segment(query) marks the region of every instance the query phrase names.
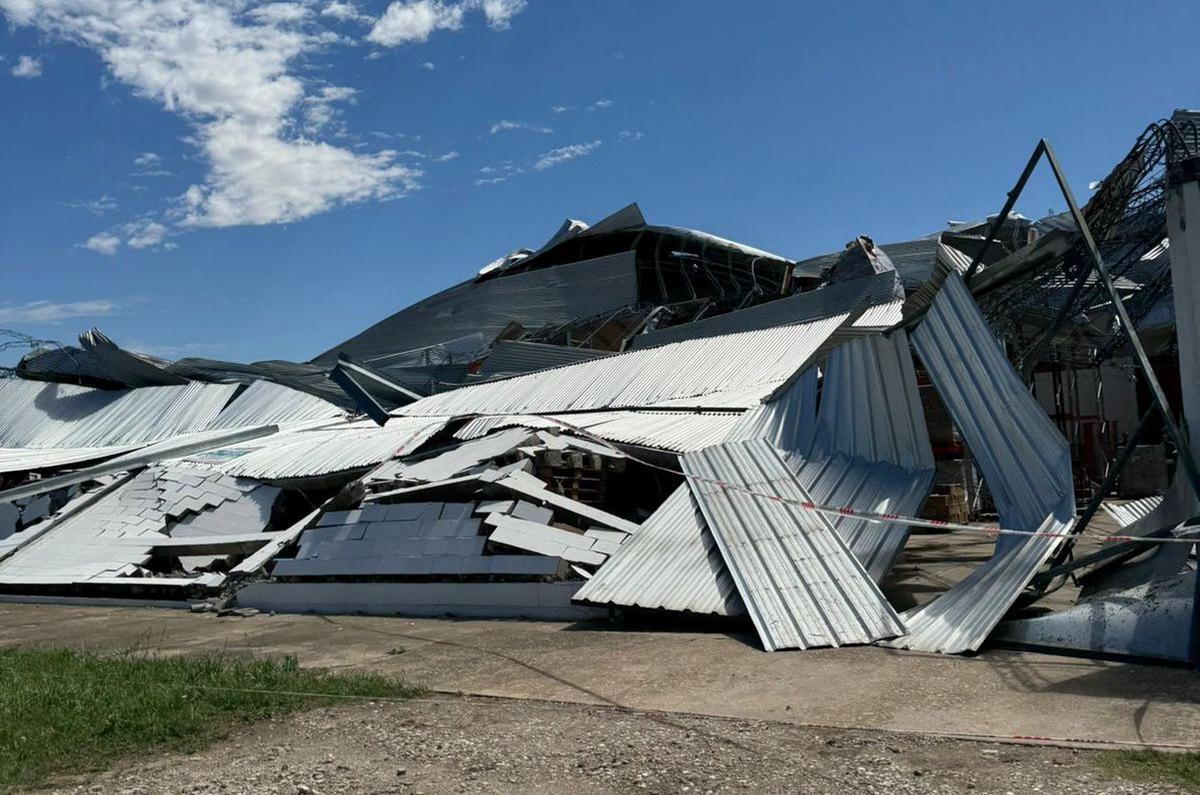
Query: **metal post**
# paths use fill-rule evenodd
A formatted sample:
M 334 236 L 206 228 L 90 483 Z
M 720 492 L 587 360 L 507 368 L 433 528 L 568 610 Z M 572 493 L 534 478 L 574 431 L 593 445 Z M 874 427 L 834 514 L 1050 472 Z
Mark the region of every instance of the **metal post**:
M 1006 201 L 1000 213 L 993 222 L 983 244 L 973 259 L 964 277 L 965 283 L 969 286 L 972 278 L 978 268 L 983 257 L 987 252 L 1001 225 L 1007 218 L 1043 153 L 1046 142 L 1042 139 L 1030 157 L 1023 171 L 1013 189 L 1008 192 Z

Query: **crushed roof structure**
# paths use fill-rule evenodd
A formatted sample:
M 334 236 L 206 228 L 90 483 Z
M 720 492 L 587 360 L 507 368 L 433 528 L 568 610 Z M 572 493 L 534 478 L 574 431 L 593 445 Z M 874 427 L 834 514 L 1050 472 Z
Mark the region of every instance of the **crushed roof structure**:
M 890 245 L 860 234 L 835 253 L 796 260 L 697 230 L 650 224 L 634 203 L 591 225 L 569 218 L 544 244 L 498 256 L 461 283 L 409 306 L 304 362 L 165 361 L 130 351 L 93 328 L 76 345 L 39 347 L 0 381 L 0 593 L 77 598 L 112 597 L 251 606 L 264 610 L 576 619 L 620 610 L 693 615 L 754 629 L 764 651 L 859 644 L 969 654 L 992 642 L 1195 661 L 1200 647 L 1185 631 L 1195 611 L 1194 499 L 1181 466 L 1166 496 L 1106 502 L 1103 509 L 1137 538 L 1068 558 L 1101 501 L 1079 464 L 1084 456 L 1114 462 L 1113 428 L 1091 438 L 1083 411 L 1066 412 L 1061 392 L 1040 395 L 1036 374 L 1076 380 L 1081 347 L 1111 359 L 1126 345 L 1102 295 L 1106 280 L 1081 271 L 1083 243 L 1072 216 L 1033 221 L 1008 212 Z M 1151 179 L 1166 154 L 1141 141 L 1085 208 L 1118 272 L 1113 290 L 1139 312 L 1135 326 L 1184 357 L 1191 338 L 1163 343 L 1161 325 L 1175 323 L 1179 307 L 1161 310 L 1187 246 L 1166 247 L 1162 184 Z M 905 593 L 906 553 L 937 531 L 937 546 L 953 550 L 959 533 L 995 538 L 991 557 L 931 592 Z M 1091 568 L 1073 606 L 1031 619 L 1020 612 L 1083 567 Z M 1075 330 L 1047 321 L 1075 312 Z M 1077 517 L 1077 497 L 1093 502 Z

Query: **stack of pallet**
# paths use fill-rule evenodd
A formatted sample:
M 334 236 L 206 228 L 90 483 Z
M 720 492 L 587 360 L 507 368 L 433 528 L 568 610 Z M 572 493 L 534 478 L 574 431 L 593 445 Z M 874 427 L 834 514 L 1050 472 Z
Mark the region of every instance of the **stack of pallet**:
M 535 458 L 535 474 L 557 492 L 574 500 L 589 504 L 599 504 L 605 501 L 607 478 L 610 471 L 623 471 L 626 460 L 584 451 L 547 449 L 537 451 Z

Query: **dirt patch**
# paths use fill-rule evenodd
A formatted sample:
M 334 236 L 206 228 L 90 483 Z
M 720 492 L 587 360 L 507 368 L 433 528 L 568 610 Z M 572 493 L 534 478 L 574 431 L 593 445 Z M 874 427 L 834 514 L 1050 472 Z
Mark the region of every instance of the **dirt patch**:
M 1176 787 L 1107 779 L 1100 769 L 1097 752 L 978 743 L 898 734 L 815 730 L 783 723 L 624 711 L 588 706 L 471 698 L 433 698 L 401 703 L 363 703 L 302 713 L 243 730 L 210 749 L 190 755 L 169 754 L 124 765 L 97 776 L 58 783 L 58 792 L 185 793 L 322 793 L 382 793 L 571 792 L 681 792 L 962 793 L 1088 793 L 1183 792 Z

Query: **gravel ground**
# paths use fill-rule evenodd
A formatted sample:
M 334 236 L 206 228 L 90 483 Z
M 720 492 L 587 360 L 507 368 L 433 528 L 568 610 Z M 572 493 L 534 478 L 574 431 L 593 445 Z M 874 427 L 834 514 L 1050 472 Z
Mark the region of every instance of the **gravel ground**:
M 1108 779 L 1097 769 L 1095 752 L 1053 748 L 997 745 L 896 734 L 816 730 L 785 724 L 691 716 L 622 712 L 597 707 L 483 699 L 439 697 L 400 703 L 365 703 L 319 709 L 239 730 L 212 748 L 190 755 L 170 754 L 124 764 L 106 773 L 60 781 L 55 791 L 67 793 L 285 793 L 292 795 L 351 793 L 399 793 L 554 792 L 559 793 L 644 792 L 995 793 L 1175 793 L 1183 790 Z

